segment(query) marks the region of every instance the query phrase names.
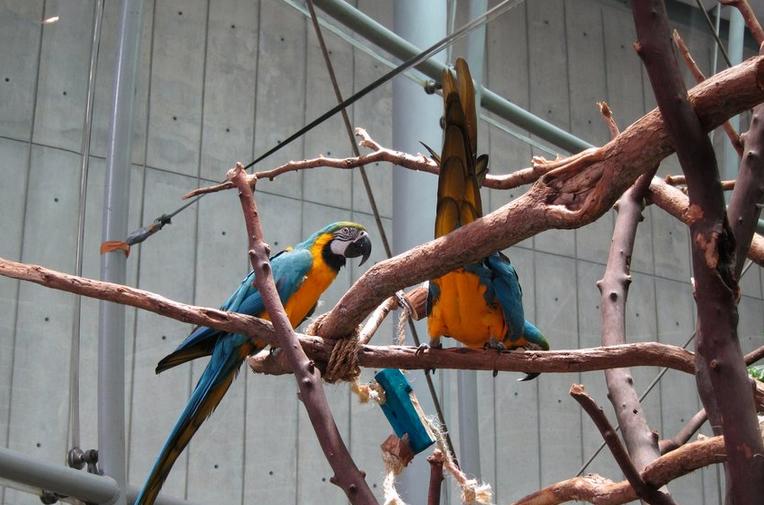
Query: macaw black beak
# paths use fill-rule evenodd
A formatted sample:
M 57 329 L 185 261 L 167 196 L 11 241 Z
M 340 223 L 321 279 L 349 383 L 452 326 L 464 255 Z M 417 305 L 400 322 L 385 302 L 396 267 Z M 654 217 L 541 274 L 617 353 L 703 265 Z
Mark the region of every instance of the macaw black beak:
M 345 257 L 350 258 L 354 258 L 359 256 L 363 257 L 359 265 L 359 266 L 363 265 L 368 259 L 372 250 L 372 245 L 367 232 L 363 231 L 355 240 L 348 245 L 345 251 Z

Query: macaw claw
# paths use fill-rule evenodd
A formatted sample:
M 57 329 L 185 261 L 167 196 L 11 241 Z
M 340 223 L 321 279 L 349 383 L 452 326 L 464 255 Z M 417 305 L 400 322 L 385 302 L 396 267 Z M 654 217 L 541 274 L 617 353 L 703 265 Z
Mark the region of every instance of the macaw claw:
M 534 379 L 540 375 L 540 373 L 526 373 L 525 377 L 517 379 L 518 382 L 525 381 L 529 381 Z
M 499 352 L 506 350 L 506 346 L 501 342 L 495 339 L 496 338 L 492 338 L 483 345 L 483 349 L 488 350 L 495 350 Z
M 429 343 L 423 343 L 418 346 L 415 352 L 415 356 L 421 357 L 424 352 L 429 349 L 442 349 L 443 346 L 439 339 L 433 340 Z M 434 373 L 436 369 L 432 368 L 424 369 L 425 374 Z

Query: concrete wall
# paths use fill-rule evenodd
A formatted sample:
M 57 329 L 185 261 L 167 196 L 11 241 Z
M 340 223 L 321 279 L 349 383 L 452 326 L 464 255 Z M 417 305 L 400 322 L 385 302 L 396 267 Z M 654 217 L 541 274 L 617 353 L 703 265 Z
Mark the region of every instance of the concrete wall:
M 147 0 L 140 58 L 130 188 L 130 229 L 176 207 L 183 192 L 221 179 L 234 160 L 250 160 L 335 103 L 315 38 L 304 17 L 278 0 Z M 80 151 L 94 3 L 88 0 L 14 0 L 0 10 L 0 226 L 0 256 L 73 272 L 77 228 Z M 635 39 L 629 11 L 618 1 L 536 0 L 522 4 L 487 28 L 487 86 L 594 144 L 608 139 L 593 102 L 606 97 L 623 127 L 653 106 L 651 91 L 630 44 Z M 258 377 L 244 371 L 174 468 L 164 490 L 200 503 L 320 504 L 342 502 L 289 377 Z M 493 484 L 497 503 L 507 503 L 542 486 L 573 475 L 602 442 L 599 434 L 567 394 L 571 382 L 583 382 L 600 403 L 607 404 L 602 373 L 546 375 L 531 383 L 516 383 L 517 374 L 479 374 L 482 478 Z M 0 444 L 63 465 L 67 447 L 69 358 L 74 297 L 0 277 Z M 133 251 L 129 259 L 129 283 L 184 302 L 217 307 L 246 271 L 245 241 L 238 201 L 232 193 L 218 193 L 180 215 L 164 231 Z M 614 217 L 610 215 L 579 231 L 549 231 L 508 250 L 524 284 L 526 311 L 558 349 L 591 346 L 599 343 L 598 293 L 594 284 L 603 272 Z M 204 364 L 199 362 L 156 377 L 153 366 L 182 340 L 191 326 L 129 309 L 126 371 L 129 480 L 140 485 Z M 684 344 L 694 327 L 687 228 L 658 209 L 649 208 L 639 229 L 627 323 L 630 339 Z M 292 244 L 329 221 L 348 218 L 367 224 L 375 242 L 374 261 L 384 257 L 358 172 L 325 169 L 284 175 L 260 184 L 258 198 L 269 240 L 275 248 Z M 99 62 L 86 208 L 84 275 L 97 278 L 105 150 L 118 17 L 117 2 L 107 2 Z M 381 490 L 382 466 L 377 447 L 390 431 L 378 407 L 360 405 L 344 385 L 327 387 L 340 430 L 377 493 Z M 671 371 L 644 402 L 649 422 L 662 435 L 671 436 L 699 407 L 693 379 Z M 96 446 L 96 354 L 97 302 L 85 299 L 82 305 L 81 403 L 83 447 Z M 387 69 L 332 35 L 326 35 L 344 95 L 351 94 Z M 337 117 L 269 159 L 264 167 L 321 153 L 344 156 L 351 152 Z M 493 173 L 505 173 L 527 166 L 530 156 L 543 153 L 496 128 L 482 124 L 481 151 L 491 153 Z M 740 330 L 744 351 L 763 344 L 764 324 L 761 271 L 754 266 L 744 278 Z M 391 142 L 391 88 L 387 85 L 353 106 L 351 119 L 386 146 Z M 718 470 L 711 468 L 676 481 L 670 488 L 681 503 L 719 503 Z M 385 226 L 391 225 L 391 167 L 368 167 Z M 708 74 L 712 45 L 701 26 L 680 28 Z M 453 373 L 438 374 L 451 431 L 457 433 Z M 328 310 L 361 272 L 351 265 L 326 294 L 320 311 Z M 361 9 L 391 27 L 391 3 L 358 0 Z M 618 480 L 620 474 L 606 449 L 588 469 Z M 522 190 L 484 192 L 488 208 L 495 209 L 520 194 Z M 7 489 L 0 502 L 11 505 L 39 503 L 38 498 Z M 658 369 L 634 369 L 637 389 L 643 391 Z M 60 22 L 42 28 L 34 20 L 59 14 Z M 678 163 L 670 158 L 661 173 L 677 173 Z M 379 343 L 389 341 L 389 331 L 378 336 Z M 451 488 L 449 502 L 459 503 Z

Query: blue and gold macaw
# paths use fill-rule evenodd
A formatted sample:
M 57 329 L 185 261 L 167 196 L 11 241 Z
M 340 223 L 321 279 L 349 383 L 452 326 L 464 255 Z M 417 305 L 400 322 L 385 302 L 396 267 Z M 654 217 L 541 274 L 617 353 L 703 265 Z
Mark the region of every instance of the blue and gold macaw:
M 441 336 L 449 336 L 472 348 L 492 347 L 502 349 L 531 348 L 549 350 L 549 345 L 539 330 L 524 318 L 522 292 L 517 273 L 507 257 L 499 251 L 475 263 L 469 264 L 430 281 L 428 297 L 428 328 L 431 346 L 439 346 Z M 486 155 L 477 156 L 477 124 L 474 87 L 466 62 L 460 58 L 456 62 L 456 81 L 449 70 L 443 71 L 442 88 L 445 112 L 443 149 L 439 159 L 440 168 L 435 229 L 435 239 L 482 216 L 480 186 L 487 172 L 488 159 Z M 521 380 L 531 380 L 539 374 L 531 374 Z
M 198 327 L 184 340 L 176 350 L 160 361 L 156 369 L 157 374 L 198 357 L 211 355 L 210 360 L 173 429 L 162 448 L 141 492 L 136 499 L 135 505 L 148 505 L 153 504 L 175 461 L 203 422 L 214 411 L 231 384 L 246 357 L 263 349 L 266 342 L 252 339 L 244 335 L 228 333 L 208 327 Z M 363 225 L 350 222 L 336 222 L 321 229 L 293 248 L 280 252 L 271 258 L 272 273 L 279 295 L 291 324 L 295 327 L 312 314 L 320 296 L 334 280 L 347 258 L 362 257 L 362 265 L 371 254 L 371 242 Z M 254 286 L 254 272 L 250 272 L 243 280 L 238 288 L 221 307 L 221 309 L 269 319 L 259 292 Z

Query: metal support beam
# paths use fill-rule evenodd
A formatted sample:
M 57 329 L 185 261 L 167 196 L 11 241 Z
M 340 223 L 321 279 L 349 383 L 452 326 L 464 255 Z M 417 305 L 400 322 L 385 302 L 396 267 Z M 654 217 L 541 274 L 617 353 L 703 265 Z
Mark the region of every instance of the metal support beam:
M 113 87 L 113 102 L 106 162 L 107 169 L 105 187 L 102 237 L 103 241 L 124 239 L 127 234 L 129 198 L 130 162 L 133 110 L 137 63 L 142 25 L 143 0 L 123 0 Z M 113 502 L 119 505 L 126 505 L 125 430 L 125 388 L 124 384 L 125 366 L 125 309 L 123 305 L 101 301 L 99 307 L 98 401 L 98 432 L 99 462 L 104 473 L 115 480 L 119 489 L 119 497 Z M 123 284 L 126 280 L 126 256 L 120 251 L 105 254 L 101 256 L 101 280 Z
M 434 211 L 436 207 L 437 179 L 428 174 L 396 168 L 393 172 L 393 249 L 396 254 L 432 239 L 434 227 Z M 442 114 L 442 99 L 436 95 L 426 95 L 421 87 L 405 79 L 395 79 L 393 83 L 393 148 L 408 152 L 415 152 L 422 147 L 416 142 L 420 140 L 432 146 L 439 146 L 443 139 L 438 119 Z M 394 19 L 395 29 L 423 46 L 428 46 L 445 36 L 447 20 L 446 5 L 442 0 L 416 1 L 396 0 Z M 429 481 L 429 466 L 424 458 L 416 458 L 404 471 L 400 479 L 400 491 L 406 503 L 422 504 L 427 502 L 427 486 L 422 484 Z M 436 411 L 427 389 L 423 372 L 419 371 L 412 374 L 412 385 L 423 409 L 430 414 Z M 426 325 L 417 323 L 417 329 L 423 340 L 427 338 Z M 444 58 L 446 53 L 440 53 L 439 57 Z
M 107 476 L 97 475 L 39 460 L 19 452 L 4 448 L 0 448 L 0 484 L 12 488 L 31 493 L 39 494 L 43 489 L 63 496 L 75 498 L 81 501 L 106 505 L 114 504 L 118 498 L 120 491 L 115 480 Z M 191 502 L 177 498 L 160 494 L 156 501 L 156 505 L 195 505 Z M 127 493 L 128 500 L 132 503 L 140 491 L 137 486 L 130 486 Z
M 414 44 L 378 23 L 373 19 L 342 0 L 314 0 L 315 4 L 330 16 L 381 48 L 400 59 L 406 60 L 422 51 L 418 48 L 424 44 Z M 485 109 L 559 147 L 573 153 L 592 147 L 592 145 L 564 130 L 542 119 L 484 87 L 480 91 L 482 105 Z M 430 78 L 439 82 L 444 63 L 441 56 L 428 59 L 416 67 Z
M 37 489 L 43 489 L 67 496 L 74 496 L 86 502 L 102 504 L 115 504 L 119 494 L 119 489 L 115 480 L 107 476 L 101 476 L 38 460 L 21 453 L 4 448 L 0 448 L 0 477 Z

